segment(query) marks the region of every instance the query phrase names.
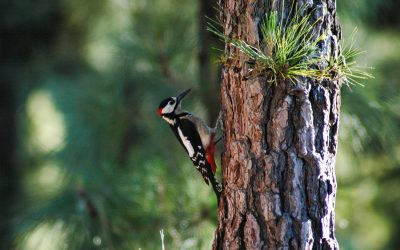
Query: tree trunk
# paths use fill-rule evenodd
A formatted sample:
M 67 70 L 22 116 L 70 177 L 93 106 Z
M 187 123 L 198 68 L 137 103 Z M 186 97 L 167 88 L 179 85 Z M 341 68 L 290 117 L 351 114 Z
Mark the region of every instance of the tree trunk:
M 17 176 L 18 178 L 17 170 L 15 165 L 14 156 L 16 140 L 16 119 L 15 121 L 16 105 L 15 96 L 12 84 L 8 81 L 4 79 L 3 74 L 0 78 L 1 79 L 0 94 L 0 205 L 0 249 L 11 249 L 11 219 L 13 215 L 13 206 L 17 198 L 17 183 L 18 185 Z M 0 71 L 2 71 L 2 67 L 0 67 Z
M 265 78 L 261 77 L 250 80 L 242 79 L 248 69 L 246 63 L 247 58 L 231 45 L 227 44 L 225 48 L 226 55 L 240 55 L 230 66 L 223 69 L 222 76 L 221 95 L 225 140 L 225 147 L 222 159 L 223 190 L 218 212 L 218 222 L 213 249 L 339 249 L 334 233 L 334 211 L 336 192 L 336 182 L 334 168 L 337 145 L 340 99 L 340 89 L 339 82 L 326 80 L 319 82 L 314 79 L 301 79 L 295 84 L 283 80 L 274 85 L 268 84 Z M 231 37 L 238 37 L 252 44 L 259 44 L 258 25 L 268 9 L 264 1 L 226 0 L 222 2 L 225 34 Z M 316 35 L 326 31 L 328 35 L 324 43 L 319 44 L 322 52 L 336 55 L 339 49 L 340 29 L 336 19 L 336 4 L 333 0 L 305 1 L 297 0 L 298 5 L 308 4 L 308 10 L 314 10 L 311 22 L 321 20 L 315 28 Z M 281 0 L 275 0 L 272 5 L 280 11 Z M 292 2 L 285 1 L 286 15 Z

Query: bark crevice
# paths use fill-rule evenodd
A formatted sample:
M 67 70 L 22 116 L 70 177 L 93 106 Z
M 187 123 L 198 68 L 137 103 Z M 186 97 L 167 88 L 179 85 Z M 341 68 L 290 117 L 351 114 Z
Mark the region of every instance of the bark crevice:
M 235 55 L 232 64 L 223 69 L 221 89 L 221 95 L 224 125 L 225 148 L 222 157 L 223 192 L 218 215 L 219 222 L 212 249 L 338 249 L 334 233 L 334 210 L 336 191 L 336 181 L 334 171 L 340 104 L 340 89 L 337 81 L 329 81 L 319 82 L 313 79 L 299 78 L 297 84 L 282 80 L 271 86 L 265 76 L 249 80 L 242 79 L 247 72 L 247 58 L 238 52 L 236 48 L 227 44 L 225 50 L 228 55 Z M 258 26 L 268 8 L 264 1 L 224 0 L 222 4 L 225 35 L 241 38 L 253 44 L 259 43 Z M 319 45 L 322 53 L 337 55 L 340 28 L 336 22 L 335 11 L 330 0 L 308 1 L 299 1 L 299 5 L 307 4 L 307 11 L 314 10 L 313 19 L 321 21 L 315 28 L 315 34 L 321 34 L 327 29 L 327 39 Z M 283 0 L 276 0 L 271 3 L 273 7 L 279 9 Z M 292 1 L 285 1 L 286 9 Z M 285 9 L 286 16 L 289 10 Z

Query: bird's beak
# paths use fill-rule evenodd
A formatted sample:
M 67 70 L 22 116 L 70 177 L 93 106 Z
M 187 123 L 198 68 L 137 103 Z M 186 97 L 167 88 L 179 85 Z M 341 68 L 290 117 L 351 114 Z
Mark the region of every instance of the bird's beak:
M 180 103 L 185 96 L 189 93 L 191 89 L 188 89 L 182 92 L 182 93 L 177 96 L 177 103 Z

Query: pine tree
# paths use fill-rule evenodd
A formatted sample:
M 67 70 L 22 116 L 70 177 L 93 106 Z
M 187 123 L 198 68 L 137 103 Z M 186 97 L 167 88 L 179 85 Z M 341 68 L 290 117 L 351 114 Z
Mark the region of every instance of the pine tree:
M 250 65 L 258 63 L 250 60 L 248 54 L 243 53 L 232 41 L 225 46 L 226 63 L 222 73 L 223 77 L 221 89 L 224 124 L 225 148 L 222 159 L 223 191 L 218 214 L 218 223 L 213 249 L 337 249 L 338 245 L 334 232 L 334 213 L 336 190 L 336 182 L 334 169 L 339 121 L 340 95 L 340 80 L 328 78 L 318 78 L 295 77 L 294 81 L 283 77 L 276 77 L 268 69 L 248 79 Z M 259 30 L 260 24 L 267 14 L 277 10 L 278 22 L 286 23 L 300 14 L 305 20 L 310 13 L 309 23 L 315 23 L 311 32 L 317 37 L 324 35 L 317 45 L 322 54 L 328 57 L 335 57 L 339 51 L 340 29 L 336 19 L 335 4 L 331 1 L 320 1 L 311 3 L 303 1 L 271 1 L 270 5 L 260 2 L 228 0 L 222 2 L 222 25 L 224 29 L 224 35 L 244 42 L 265 51 Z

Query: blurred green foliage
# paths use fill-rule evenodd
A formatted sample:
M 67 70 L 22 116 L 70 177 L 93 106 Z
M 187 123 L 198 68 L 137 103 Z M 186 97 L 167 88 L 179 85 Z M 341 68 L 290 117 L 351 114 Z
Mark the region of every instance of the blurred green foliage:
M 400 65 L 400 21 L 398 13 L 399 2 L 394 0 L 386 1 L 369 0 L 363 1 L 347 1 L 341 0 L 337 2 L 345 39 L 351 32 L 352 26 L 357 25 L 358 29 L 358 46 L 368 51 L 358 59 L 360 64 L 373 66 L 375 79 L 368 81 L 364 88 L 343 88 L 339 151 L 336 164 L 338 185 L 336 217 L 337 235 L 342 249 L 400 249 L 400 241 L 397 236 L 400 232 L 400 189 L 398 185 L 400 178 L 400 144 L 398 139 L 400 135 L 400 73 L 398 69 Z
M 0 206 L 12 210 L 12 218 L 2 217 L 2 223 L 8 227 L 0 247 L 6 249 L 161 249 L 160 229 L 164 229 L 167 249 L 210 249 L 216 224 L 216 202 L 210 188 L 204 185 L 167 126 L 155 115 L 159 100 L 188 87 L 195 89 L 184 105 L 204 117 L 208 116 L 207 98 L 219 99 L 217 94 L 200 97 L 200 88 L 209 83 L 199 83 L 199 31 L 207 27 L 199 27 L 199 0 L 113 0 L 108 1 L 56 0 L 51 1 L 9 0 L 0 2 L 1 38 L 2 48 L 1 79 L 14 88 L 17 108 L 17 131 L 18 145 L 16 154 L 17 188 L 13 202 Z M 355 23 L 359 25 L 359 46 L 369 51 L 358 59 L 362 64 L 373 66 L 375 79 L 367 82 L 365 87 L 343 88 L 339 154 L 337 160 L 338 192 L 336 206 L 337 235 L 342 249 L 399 249 L 400 242 L 397 236 L 400 232 L 400 194 L 398 186 L 400 178 L 400 94 L 399 90 L 400 42 L 399 21 L 396 12 L 397 1 L 338 1 L 344 37 L 349 36 Z M 10 224 L 4 222 L 11 218 Z
M 13 66 L 23 73 L 16 88 L 19 98 L 18 109 L 19 135 L 18 163 L 20 170 L 21 186 L 12 224 L 9 230 L 15 249 L 154 249 L 162 246 L 159 231 L 163 228 L 166 234 L 166 245 L 170 248 L 209 248 L 212 241 L 214 224 L 216 219 L 216 203 L 208 188 L 198 181 L 197 175 L 166 125 L 156 115 L 156 109 L 160 100 L 184 88 L 197 86 L 197 5 L 197 1 L 178 0 L 174 1 L 58 1 L 35 3 L 31 1 L 9 2 L 4 24 L 20 33 L 17 38 L 32 55 L 27 62 L 22 62 Z M 195 109 L 202 109 L 202 104 L 192 97 L 192 102 L 187 104 Z M 44 32 L 49 38 L 39 37 Z

